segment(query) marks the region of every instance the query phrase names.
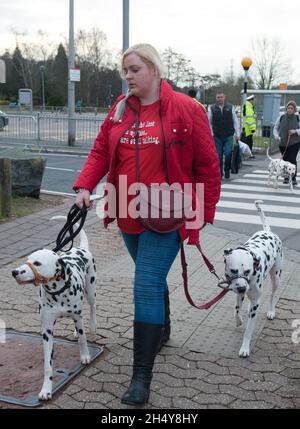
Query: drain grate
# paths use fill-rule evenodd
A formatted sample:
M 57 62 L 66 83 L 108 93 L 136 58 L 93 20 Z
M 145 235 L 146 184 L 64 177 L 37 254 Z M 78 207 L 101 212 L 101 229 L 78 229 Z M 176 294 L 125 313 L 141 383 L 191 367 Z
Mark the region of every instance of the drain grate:
M 0 401 L 17 405 L 28 407 L 35 407 L 43 404 L 38 398 L 38 394 L 42 386 L 43 380 L 43 373 L 44 363 L 42 339 L 40 335 L 9 331 L 6 334 L 6 342 L 0 345 Z M 79 349 L 77 341 L 71 341 L 58 339 L 54 339 L 54 363 L 53 394 L 54 394 L 87 366 L 80 364 Z M 92 345 L 88 345 L 91 357 L 91 361 L 95 360 L 103 351 L 103 347 Z

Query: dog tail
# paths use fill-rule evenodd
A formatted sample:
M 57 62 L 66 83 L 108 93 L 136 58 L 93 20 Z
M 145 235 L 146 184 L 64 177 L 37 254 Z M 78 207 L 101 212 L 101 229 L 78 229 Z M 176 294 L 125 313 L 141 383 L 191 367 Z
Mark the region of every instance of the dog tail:
M 271 231 L 270 226 L 266 219 L 263 211 L 260 205 L 263 204 L 263 200 L 255 200 L 255 205 L 257 209 L 259 215 L 262 222 L 263 227 L 264 231 Z
M 80 242 L 79 247 L 81 247 L 87 250 L 89 250 L 88 239 L 86 234 L 84 230 L 82 228 L 79 234 Z M 61 215 L 59 216 L 54 216 L 49 220 L 62 220 L 66 221 L 67 219 L 67 217 L 65 216 L 61 216 Z M 76 223 L 76 227 L 80 226 L 78 225 L 80 224 Z
M 271 161 L 274 160 L 270 157 L 269 152 L 269 148 L 267 148 L 266 154 L 270 161 L 271 159 Z

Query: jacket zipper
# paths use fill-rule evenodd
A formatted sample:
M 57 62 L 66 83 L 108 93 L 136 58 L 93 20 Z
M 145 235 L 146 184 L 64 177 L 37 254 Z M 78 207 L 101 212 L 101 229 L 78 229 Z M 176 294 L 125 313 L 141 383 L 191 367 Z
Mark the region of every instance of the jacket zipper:
M 162 111 L 161 107 L 162 103 L 160 99 L 160 111 L 159 109 L 160 125 L 162 134 L 163 146 L 163 162 L 166 174 L 166 179 L 168 184 L 170 184 L 169 176 L 168 171 L 167 157 L 166 150 L 166 142 L 164 128 L 163 129 Z

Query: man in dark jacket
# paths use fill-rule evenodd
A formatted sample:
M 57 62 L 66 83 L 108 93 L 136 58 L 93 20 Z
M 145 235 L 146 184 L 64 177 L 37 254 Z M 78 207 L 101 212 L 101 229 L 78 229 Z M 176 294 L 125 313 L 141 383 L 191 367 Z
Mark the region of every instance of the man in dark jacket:
M 233 140 L 234 134 L 238 140 L 240 137 L 240 133 L 238 119 L 233 106 L 225 101 L 225 94 L 221 91 L 216 94 L 216 104 L 212 105 L 208 113 L 209 120 L 216 147 L 218 152 L 220 164 L 220 169 L 222 178 L 225 172 L 225 178 L 230 178 L 231 159 L 232 153 Z M 225 158 L 224 173 L 223 171 L 223 155 Z

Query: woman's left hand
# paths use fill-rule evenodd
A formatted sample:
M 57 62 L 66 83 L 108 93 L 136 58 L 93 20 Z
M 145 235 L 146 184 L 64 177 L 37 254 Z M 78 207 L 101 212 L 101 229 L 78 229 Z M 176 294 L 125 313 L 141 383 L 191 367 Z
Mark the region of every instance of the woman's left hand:
M 289 135 L 293 135 L 297 133 L 298 132 L 294 129 L 290 129 L 292 130 L 289 130 Z

